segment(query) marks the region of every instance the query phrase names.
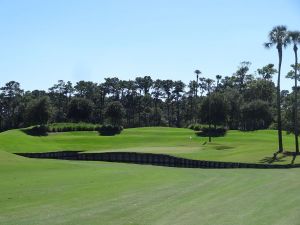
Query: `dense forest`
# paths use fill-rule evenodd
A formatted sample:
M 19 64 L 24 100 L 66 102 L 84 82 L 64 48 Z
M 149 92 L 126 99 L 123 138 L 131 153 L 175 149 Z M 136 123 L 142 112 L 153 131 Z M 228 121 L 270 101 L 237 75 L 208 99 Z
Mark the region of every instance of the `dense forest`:
M 0 130 L 5 130 L 39 124 L 58 122 L 77 122 L 81 121 L 102 124 L 117 124 L 126 127 L 161 126 L 185 127 L 194 123 L 209 124 L 216 126 L 223 126 L 230 129 L 251 130 L 270 128 L 276 128 L 276 89 L 272 78 L 277 72 L 272 63 L 256 70 L 254 74 L 249 73 L 251 62 L 242 62 L 231 76 L 216 75 L 215 80 L 203 77 L 200 70 L 195 70 L 195 79 L 186 84 L 181 81 L 165 80 L 153 80 L 151 76 L 137 77 L 133 80 L 120 80 L 116 77 L 108 78 L 102 83 L 96 83 L 88 81 L 80 81 L 74 84 L 60 80 L 46 91 L 42 90 L 24 91 L 18 82 L 13 81 L 6 83 L 4 87 L 0 87 Z M 284 129 L 291 130 L 293 112 L 292 108 L 294 89 L 290 92 L 286 90 L 281 90 L 283 123 Z M 293 78 L 293 70 L 286 77 Z

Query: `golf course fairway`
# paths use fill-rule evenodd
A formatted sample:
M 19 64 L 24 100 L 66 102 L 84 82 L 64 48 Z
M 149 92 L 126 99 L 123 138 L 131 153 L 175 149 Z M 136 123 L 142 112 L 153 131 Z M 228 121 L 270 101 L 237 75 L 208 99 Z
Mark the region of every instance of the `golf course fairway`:
M 215 138 L 211 144 L 205 143 L 206 139 L 195 136 L 191 130 L 172 128 L 137 128 L 124 130 L 120 135 L 109 137 L 101 137 L 95 132 L 75 132 L 50 134 L 42 137 L 30 136 L 19 130 L 13 130 L 0 133 L 0 175 L 1 179 L 0 192 L 0 224 L 10 225 L 57 224 L 149 225 L 167 225 L 171 224 L 180 225 L 211 225 L 254 224 L 297 225 L 300 220 L 300 169 L 187 169 L 117 163 L 55 160 L 26 158 L 11 154 L 17 152 L 38 152 L 66 150 L 101 151 L 132 151 L 166 153 L 183 157 L 212 160 L 251 162 L 258 163 L 271 156 L 276 146 L 276 132 L 270 130 L 245 133 L 231 130 L 225 137 Z M 293 139 L 292 135 L 285 135 L 284 140 L 287 148 L 292 151 Z M 286 157 L 276 163 L 289 163 L 290 159 Z

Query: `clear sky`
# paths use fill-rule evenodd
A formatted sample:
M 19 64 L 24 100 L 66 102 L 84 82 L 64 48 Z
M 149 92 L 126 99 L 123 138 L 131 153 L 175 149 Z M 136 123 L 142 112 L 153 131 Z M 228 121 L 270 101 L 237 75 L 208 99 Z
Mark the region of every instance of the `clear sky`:
M 180 79 L 187 83 L 194 78 L 194 69 L 200 69 L 204 76 L 213 77 L 217 74 L 230 75 L 235 71 L 241 61 L 252 61 L 251 72 L 269 63 L 277 64 L 277 54 L 276 49 L 268 50 L 264 49 L 263 44 L 267 39 L 268 32 L 276 25 L 287 25 L 290 30 L 300 30 L 300 0 L 158 0 L 25 0 L 0 0 L 0 86 L 11 80 L 19 81 L 25 90 L 42 89 L 47 89 L 60 79 L 75 82 L 81 80 L 90 80 L 96 82 L 102 82 L 105 77 L 117 76 L 121 79 L 133 79 L 137 76 L 151 75 L 155 79 Z M 284 52 L 283 75 L 287 73 L 290 65 L 294 61 L 292 48 L 290 47 Z M 289 89 L 292 83 L 282 78 L 283 88 Z

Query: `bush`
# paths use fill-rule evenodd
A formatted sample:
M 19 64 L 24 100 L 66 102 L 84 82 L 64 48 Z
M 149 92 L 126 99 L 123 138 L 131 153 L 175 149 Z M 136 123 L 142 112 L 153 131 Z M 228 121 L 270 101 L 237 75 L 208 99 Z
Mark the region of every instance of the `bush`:
M 31 128 L 25 129 L 22 130 L 22 131 L 27 134 L 33 136 L 47 136 L 47 126 L 43 125 L 38 125 Z
M 188 128 L 196 131 L 200 131 L 203 126 L 200 124 L 190 124 L 188 127 Z
M 223 128 L 202 128 L 201 131 L 199 131 L 195 132 L 197 136 L 206 137 L 210 137 L 208 136 L 214 137 L 218 137 L 225 136 L 225 135 L 227 131 L 227 129 Z
M 101 126 L 98 130 L 99 134 L 103 136 L 112 136 L 118 134 L 120 134 L 123 129 L 123 127 L 121 126 L 105 125 Z

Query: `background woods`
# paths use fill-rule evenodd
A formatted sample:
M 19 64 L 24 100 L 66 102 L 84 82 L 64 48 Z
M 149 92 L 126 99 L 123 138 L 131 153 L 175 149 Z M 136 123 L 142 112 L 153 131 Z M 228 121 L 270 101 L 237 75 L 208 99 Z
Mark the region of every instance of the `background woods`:
M 217 75 L 215 80 L 205 78 L 199 70 L 195 71 L 195 80 L 190 81 L 187 85 L 181 81 L 165 80 L 153 80 L 150 76 L 138 77 L 134 80 L 121 80 L 116 77 L 108 78 L 102 83 L 96 83 L 88 81 L 80 81 L 74 84 L 60 80 L 46 91 L 42 90 L 24 91 L 18 82 L 12 81 L 5 84 L 0 90 L 0 129 L 4 130 L 32 125 L 59 122 L 88 122 L 100 124 L 118 124 L 127 127 L 160 126 L 168 126 L 185 127 L 194 123 L 210 124 L 215 127 L 219 125 L 232 129 L 249 130 L 264 129 L 272 126 L 276 129 L 276 89 L 271 77 L 278 72 L 272 63 L 258 69 L 254 74 L 249 73 L 251 62 L 242 62 L 235 72 L 230 76 Z M 293 131 L 292 118 L 294 114 L 293 107 L 294 89 L 290 92 L 285 90 L 281 91 L 283 123 L 284 128 Z M 288 76 L 293 77 L 291 71 Z

